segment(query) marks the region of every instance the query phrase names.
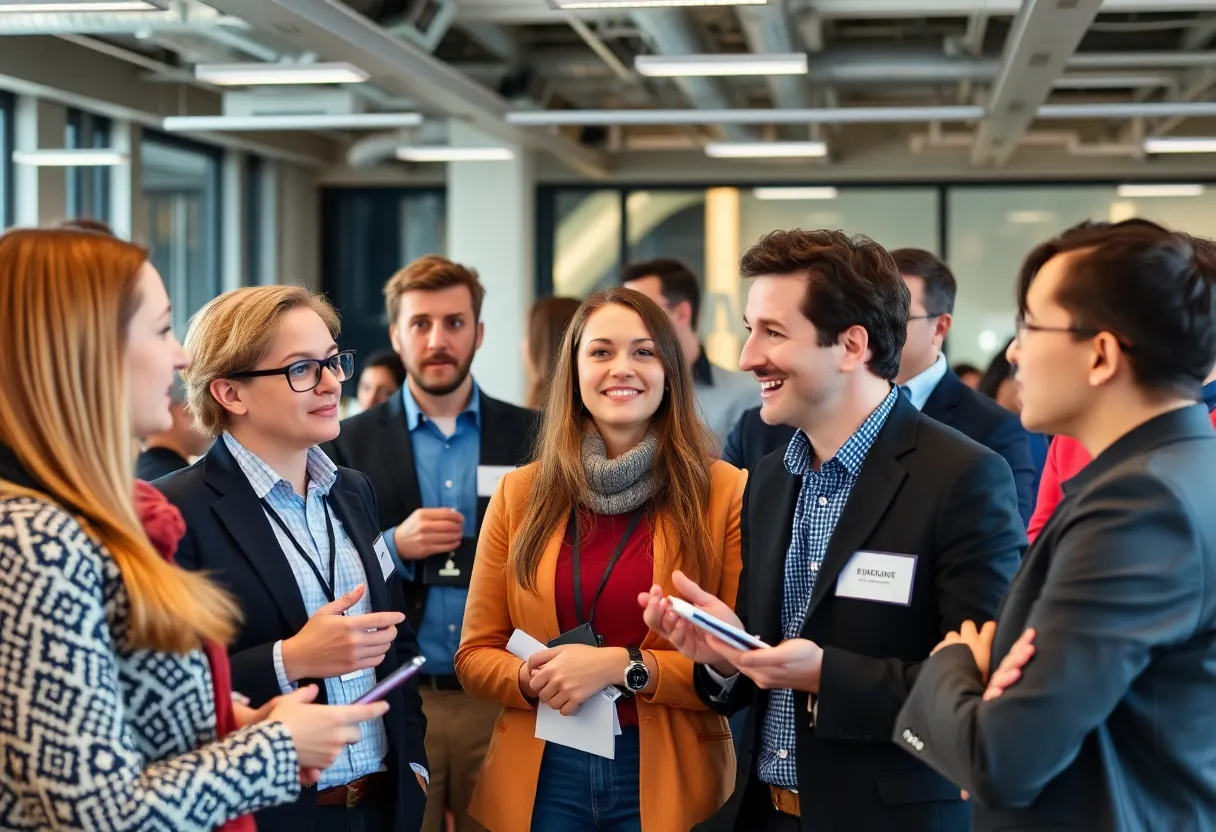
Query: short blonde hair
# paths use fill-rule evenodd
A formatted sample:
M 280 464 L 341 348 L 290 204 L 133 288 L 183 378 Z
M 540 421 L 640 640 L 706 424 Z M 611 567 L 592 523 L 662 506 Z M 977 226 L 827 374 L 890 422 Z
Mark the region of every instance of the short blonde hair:
M 310 308 L 320 316 L 336 340 L 341 329 L 336 309 L 323 296 L 313 294 L 300 286 L 249 286 L 227 292 L 211 300 L 191 318 L 183 345 L 192 353 L 191 365 L 181 373 L 186 386 L 187 402 L 198 429 L 213 438 L 222 434 L 227 422 L 227 412 L 211 394 L 210 387 L 212 381 L 252 369 L 267 355 L 278 333 L 280 321 L 286 313 L 299 308 Z
M 390 326 L 396 326 L 402 296 L 408 292 L 415 291 L 427 292 L 444 290 L 456 286 L 465 286 L 470 292 L 475 321 L 480 321 L 480 314 L 485 294 L 485 290 L 475 270 L 436 255 L 426 255 L 410 263 L 392 276 L 384 287 L 386 309 Z

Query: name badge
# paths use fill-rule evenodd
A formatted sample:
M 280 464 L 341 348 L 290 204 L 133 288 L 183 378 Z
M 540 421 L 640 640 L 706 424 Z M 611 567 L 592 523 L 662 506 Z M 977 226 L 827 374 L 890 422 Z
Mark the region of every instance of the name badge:
M 906 606 L 910 605 L 917 560 L 916 555 L 858 551 L 852 557 L 838 578 L 836 596 Z
M 395 571 L 395 565 L 382 535 L 377 535 L 373 548 L 382 572 L 383 578 L 386 582 Z
M 501 479 L 508 473 L 515 470 L 515 466 L 501 466 L 479 465 L 477 469 L 477 497 L 492 497 Z

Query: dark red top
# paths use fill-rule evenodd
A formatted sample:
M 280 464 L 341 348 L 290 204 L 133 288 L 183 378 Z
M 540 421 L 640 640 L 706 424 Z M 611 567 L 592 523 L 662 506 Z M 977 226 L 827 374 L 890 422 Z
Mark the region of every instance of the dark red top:
M 644 518 L 634 531 L 614 567 L 596 606 L 592 627 L 603 639 L 604 647 L 638 647 L 648 632 L 637 599 L 638 593 L 648 592 L 653 583 L 653 550 L 650 523 Z M 579 518 L 580 544 L 580 567 L 584 618 L 588 614 L 606 567 L 631 520 L 631 515 L 601 515 L 582 513 Z M 572 529 L 568 528 L 559 556 L 555 577 L 555 600 L 559 626 L 563 634 L 580 624 L 575 608 L 573 586 L 573 553 L 571 539 Z M 639 725 L 636 704 L 631 698 L 618 699 L 618 716 L 622 727 Z M 622 661 L 619 684 L 623 684 L 625 665 Z

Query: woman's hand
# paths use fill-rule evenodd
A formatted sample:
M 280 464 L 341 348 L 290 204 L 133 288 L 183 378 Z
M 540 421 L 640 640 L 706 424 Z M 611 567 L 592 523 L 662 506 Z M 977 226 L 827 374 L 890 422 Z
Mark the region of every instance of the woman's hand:
M 530 686 L 539 700 L 565 715 L 574 714 L 580 705 L 605 688 L 623 681 L 625 669 L 629 662 L 628 651 L 623 648 L 597 648 L 581 644 L 568 644 L 536 652 L 528 660 L 527 667 L 531 677 Z

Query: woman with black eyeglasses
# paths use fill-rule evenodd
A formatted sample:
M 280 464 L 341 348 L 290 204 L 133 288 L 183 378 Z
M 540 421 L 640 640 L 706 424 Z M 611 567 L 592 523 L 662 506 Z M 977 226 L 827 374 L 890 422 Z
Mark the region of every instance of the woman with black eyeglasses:
M 365 475 L 335 466 L 317 446 L 338 437 L 340 384 L 353 376 L 353 353 L 338 350 L 338 317 L 327 301 L 298 287 L 264 286 L 231 291 L 208 303 L 191 321 L 184 344 L 194 357 L 183 377 L 197 428 L 217 440 L 200 462 L 155 483 L 184 514 L 187 530 L 176 555 L 181 566 L 206 572 L 230 591 L 242 606 L 243 624 L 229 649 L 234 690 L 257 709 L 300 686 L 315 685 L 317 702 L 352 703 L 417 652 L 415 634 L 404 621 L 402 594 L 388 553 L 378 535 L 374 493 Z M 388 715 L 363 725 L 361 735 L 296 803 L 257 814 L 261 828 L 353 829 L 411 831 L 420 827 L 428 777 L 424 747 L 425 722 L 416 685 L 407 684 L 390 694 Z

